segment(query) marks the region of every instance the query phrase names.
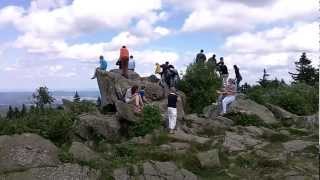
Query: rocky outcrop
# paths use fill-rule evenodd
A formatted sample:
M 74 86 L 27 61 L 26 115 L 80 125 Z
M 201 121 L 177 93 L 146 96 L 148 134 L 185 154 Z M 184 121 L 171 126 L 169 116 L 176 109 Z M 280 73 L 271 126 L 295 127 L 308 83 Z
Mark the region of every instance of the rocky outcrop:
M 238 95 L 235 101 L 231 103 L 229 107 L 228 112 L 239 113 L 250 115 L 255 115 L 259 117 L 264 123 L 269 124 L 275 124 L 279 123 L 276 119 L 271 111 L 264 106 L 257 103 L 249 99 L 243 95 Z
M 95 152 L 85 145 L 79 142 L 73 142 L 69 150 L 69 152 L 75 160 L 81 161 L 85 161 L 87 162 L 101 159 L 101 157 Z
M 229 152 L 233 152 L 246 150 L 255 146 L 262 143 L 261 141 L 250 136 L 245 134 L 246 135 L 240 135 L 233 132 L 226 132 L 225 139 L 224 137 L 223 147 Z
M 84 114 L 80 115 L 78 120 L 75 122 L 74 127 L 75 133 L 82 138 L 86 140 L 90 139 L 95 136 L 101 136 L 107 139 L 111 139 L 117 136 L 120 128 L 120 124 L 115 115 L 104 115 L 96 113 L 94 114 Z
M 0 173 L 6 172 L 26 170 L 26 169 L 47 166 L 57 166 L 60 162 L 58 158 L 58 148 L 54 144 L 47 140 L 39 136 L 40 135 L 26 133 L 26 134 L 17 135 L 9 136 L 0 136 Z
M 100 172 L 96 170 L 91 169 L 87 167 L 83 167 L 77 164 L 64 164 L 54 167 L 46 167 L 32 168 L 26 171 L 9 173 L 9 174 L 0 175 L 0 179 L 11 180 L 98 180 L 100 176 Z
M 97 71 L 97 80 L 101 96 L 102 105 L 113 104 L 117 101 L 122 99 L 124 97 L 126 90 L 134 85 L 143 86 L 145 86 L 145 94 L 146 98 L 151 100 L 154 101 L 164 99 L 165 95 L 163 88 L 156 83 L 150 82 L 150 81 L 139 78 L 138 79 L 139 75 L 134 72 L 130 72 L 129 74 L 129 78 L 127 79 L 122 76 L 119 70 L 112 70 L 109 72 L 98 70 Z
M 221 166 L 220 161 L 219 155 L 219 151 L 218 149 L 214 149 L 212 150 L 198 153 L 196 156 L 200 163 L 202 167 L 210 168 L 213 167 L 219 167 Z
M 190 134 L 184 133 L 183 131 L 179 130 L 180 131 L 175 131 L 177 132 L 173 134 L 169 134 L 168 136 L 173 139 L 180 141 L 193 142 L 201 144 L 204 144 L 210 141 L 210 139 L 208 138 L 198 136 Z
M 284 148 L 287 152 L 298 152 L 303 150 L 309 146 L 314 145 L 316 145 L 316 143 L 307 141 L 299 140 L 293 140 L 282 144 Z
M 134 165 L 131 169 L 131 173 L 128 168 L 121 168 L 114 170 L 113 175 L 114 179 L 117 180 L 133 180 L 137 179 L 150 180 L 198 180 L 197 176 L 190 172 L 184 169 L 180 169 L 172 162 L 165 162 L 150 161 L 143 163 L 141 169 Z

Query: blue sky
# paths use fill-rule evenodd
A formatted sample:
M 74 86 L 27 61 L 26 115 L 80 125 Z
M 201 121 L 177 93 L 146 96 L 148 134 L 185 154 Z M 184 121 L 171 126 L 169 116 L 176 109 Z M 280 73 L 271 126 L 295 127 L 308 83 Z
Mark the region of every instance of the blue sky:
M 247 0 L 189 0 L 187 4 L 184 0 L 103 0 L 1 0 L 0 8 L 0 91 L 10 91 L 33 90 L 39 86 L 46 85 L 52 90 L 92 90 L 97 89 L 96 81 L 90 79 L 97 64 L 99 55 L 104 55 L 109 63 L 109 69 L 113 68 L 121 46 L 127 45 L 131 54 L 135 57 L 137 65 L 136 71 L 142 75 L 149 75 L 153 72 L 155 62 L 163 62 L 168 60 L 183 72 L 189 63 L 193 61 L 195 55 L 200 49 L 204 49 L 208 58 L 214 53 L 219 57 L 223 56 L 229 68 L 230 76 L 234 76 L 232 65 L 237 64 L 240 68 L 243 78 L 243 82 L 255 83 L 260 77 L 264 68 L 274 77 L 291 81 L 288 72 L 294 69 L 293 63 L 305 51 L 313 61 L 314 65 L 318 65 L 318 45 L 317 0 L 267 0 L 263 1 Z

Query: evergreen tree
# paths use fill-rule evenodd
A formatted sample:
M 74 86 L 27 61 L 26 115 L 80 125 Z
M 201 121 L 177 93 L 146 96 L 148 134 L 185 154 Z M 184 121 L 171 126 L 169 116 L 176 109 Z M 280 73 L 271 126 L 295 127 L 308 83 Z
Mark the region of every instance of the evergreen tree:
M 295 62 L 296 69 L 297 73 L 293 73 L 289 72 L 289 73 L 292 77 L 294 81 L 294 83 L 304 83 L 313 86 L 317 84 L 319 80 L 319 69 L 314 68 L 311 64 L 311 60 L 308 59 L 306 54 L 307 53 L 303 52 L 299 60 Z
M 27 110 L 25 104 L 23 104 L 22 107 L 20 114 L 22 116 L 24 116 L 27 112 Z
M 268 81 L 267 77 L 271 75 L 267 73 L 266 69 L 263 70 L 263 75 L 262 80 L 261 78 L 258 82 L 262 87 L 266 87 L 268 83 Z
M 19 118 L 20 116 L 20 112 L 18 108 L 19 107 L 15 107 L 14 109 L 13 116 L 15 118 Z
M 77 91 L 76 91 L 74 96 L 73 99 L 74 102 L 80 102 L 80 97 Z
M 14 115 L 14 114 L 13 110 L 11 106 L 9 106 L 9 109 L 8 109 L 6 117 L 9 119 L 12 119 Z
M 47 87 L 39 87 L 33 95 L 34 101 L 37 107 L 43 108 L 45 106 L 43 105 L 49 104 L 49 105 L 53 103 L 55 99 L 51 96 L 49 92 Z

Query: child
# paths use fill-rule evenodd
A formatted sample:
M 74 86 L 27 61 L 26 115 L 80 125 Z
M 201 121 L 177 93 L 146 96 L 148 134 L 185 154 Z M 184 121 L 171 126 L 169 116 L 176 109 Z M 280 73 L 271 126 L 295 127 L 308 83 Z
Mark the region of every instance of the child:
M 146 98 L 145 97 L 145 86 L 141 86 L 141 88 L 139 92 L 140 95 L 143 102 L 147 102 Z
M 178 97 L 176 93 L 176 91 L 174 87 L 172 87 L 171 89 L 170 87 L 170 92 L 168 96 L 168 111 L 169 127 L 169 133 L 172 134 L 174 133 L 174 130 L 176 126 L 177 112 L 176 106 Z

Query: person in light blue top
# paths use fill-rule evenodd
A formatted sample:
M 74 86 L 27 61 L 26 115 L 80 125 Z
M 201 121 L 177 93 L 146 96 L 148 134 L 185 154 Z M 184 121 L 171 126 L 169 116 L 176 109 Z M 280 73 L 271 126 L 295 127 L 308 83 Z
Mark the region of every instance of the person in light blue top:
M 97 68 L 96 69 L 96 70 L 93 77 L 90 79 L 95 79 L 96 77 L 96 72 L 98 69 L 101 70 L 106 71 L 108 64 L 107 62 L 102 55 L 99 57 L 99 62 L 100 66 Z
M 135 60 L 134 60 L 132 55 L 131 55 L 129 60 L 128 69 L 129 70 L 134 71 L 135 69 Z

